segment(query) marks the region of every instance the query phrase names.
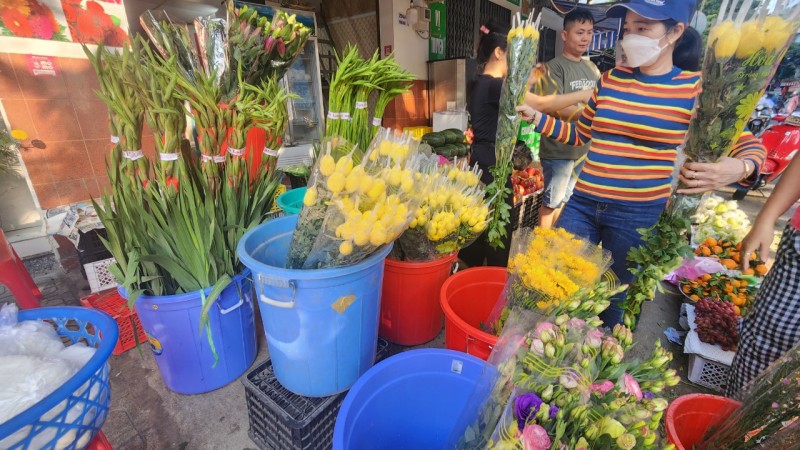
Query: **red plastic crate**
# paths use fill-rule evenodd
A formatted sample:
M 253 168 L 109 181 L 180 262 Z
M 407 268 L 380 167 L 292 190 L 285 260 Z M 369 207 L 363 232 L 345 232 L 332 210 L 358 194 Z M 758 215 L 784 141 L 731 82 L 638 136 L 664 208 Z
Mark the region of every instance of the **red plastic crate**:
M 119 328 L 119 339 L 112 353 L 114 355 L 119 355 L 130 349 L 135 347 L 137 344 L 136 334 L 138 334 L 138 342 L 143 343 L 147 342 L 147 337 L 145 332 L 135 311 L 130 310 L 127 305 L 127 300 L 120 296 L 116 290 L 109 290 L 81 298 L 80 301 L 83 306 L 100 310 L 107 313 L 113 317 L 117 323 Z

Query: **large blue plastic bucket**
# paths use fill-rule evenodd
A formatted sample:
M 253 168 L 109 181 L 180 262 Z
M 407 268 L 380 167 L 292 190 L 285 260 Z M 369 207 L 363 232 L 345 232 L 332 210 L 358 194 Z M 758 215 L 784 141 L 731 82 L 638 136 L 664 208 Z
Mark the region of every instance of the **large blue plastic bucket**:
M 444 449 L 448 438 L 459 420 L 484 367 L 484 361 L 461 352 L 442 349 L 421 349 L 398 354 L 378 364 L 359 379 L 347 395 L 338 414 L 334 431 L 333 450 L 408 449 Z
M 297 270 L 284 268 L 290 242 L 298 217 L 294 215 L 272 220 L 257 227 L 243 236 L 236 250 L 241 261 L 252 270 L 270 355 L 277 378 L 284 387 L 299 395 L 310 397 L 330 396 L 348 390 L 363 373 L 372 367 L 376 350 L 384 261 L 392 247 L 388 244 L 360 263 L 342 268 L 311 270 Z
M 201 291 L 165 296 L 139 296 L 135 306 L 164 382 L 170 390 L 183 394 L 196 394 L 215 390 L 235 380 L 245 372 L 255 360 L 257 350 L 252 285 L 247 268 L 243 273 L 234 277 L 233 282 L 224 290 L 209 311 L 209 325 L 218 360 L 214 356 L 205 331 L 200 326 L 202 305 Z M 210 295 L 211 287 L 204 290 L 206 296 Z M 120 289 L 121 295 L 126 296 L 124 290 Z

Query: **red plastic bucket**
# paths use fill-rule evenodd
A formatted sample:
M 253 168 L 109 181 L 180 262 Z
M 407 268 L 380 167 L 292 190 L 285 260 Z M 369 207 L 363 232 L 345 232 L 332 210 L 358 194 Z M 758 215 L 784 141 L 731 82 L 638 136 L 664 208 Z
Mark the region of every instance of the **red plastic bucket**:
M 459 272 L 448 279 L 441 288 L 441 302 L 445 317 L 445 348 L 461 351 L 486 360 L 490 354 L 498 337 L 480 330 L 480 324 L 486 321 L 503 290 L 506 281 L 507 273 L 505 268 L 495 267 L 476 267 Z
M 665 427 L 668 441 L 676 446 L 676 450 L 690 450 L 699 443 L 709 429 L 718 425 L 734 412 L 741 405 L 737 401 L 724 397 L 706 394 L 690 394 L 679 397 L 670 404 L 666 412 Z
M 390 342 L 407 346 L 420 344 L 433 340 L 440 332 L 443 325 L 443 314 L 439 300 L 440 290 L 444 282 L 452 272 L 457 256 L 453 255 L 430 262 L 409 262 L 386 259 L 381 304 L 379 335 Z

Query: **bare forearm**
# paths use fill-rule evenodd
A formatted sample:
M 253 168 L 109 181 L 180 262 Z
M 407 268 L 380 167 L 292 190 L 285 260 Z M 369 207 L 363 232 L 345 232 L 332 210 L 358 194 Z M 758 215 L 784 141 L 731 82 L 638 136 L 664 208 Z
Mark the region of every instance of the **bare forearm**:
M 564 120 L 572 121 L 576 121 L 580 116 L 583 106 L 574 105 L 569 107 L 561 109 L 555 113 L 556 116 Z
M 591 91 L 587 92 L 583 91 L 577 91 L 567 94 L 554 94 L 541 96 L 530 93 L 526 93 L 525 103 L 537 110 L 549 114 L 554 114 L 561 110 L 575 105 L 579 103 L 585 103 L 591 95 Z
M 756 219 L 758 221 L 767 221 L 774 224 L 780 216 L 786 212 L 800 197 L 800 158 L 794 158 L 782 176 L 779 182 Z

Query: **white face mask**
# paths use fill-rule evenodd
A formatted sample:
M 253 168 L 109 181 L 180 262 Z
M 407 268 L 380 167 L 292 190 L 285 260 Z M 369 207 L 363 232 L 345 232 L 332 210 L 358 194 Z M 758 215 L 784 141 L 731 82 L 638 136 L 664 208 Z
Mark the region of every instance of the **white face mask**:
M 616 66 L 623 67 L 629 67 L 625 53 L 622 47 L 622 40 L 618 40 L 616 44 L 615 52 L 616 60 Z
M 626 34 L 622 40 L 621 44 L 626 60 L 626 65 L 633 68 L 650 65 L 655 62 L 663 49 L 668 45 L 660 46 L 660 38 L 656 39 L 645 36 L 633 34 Z

